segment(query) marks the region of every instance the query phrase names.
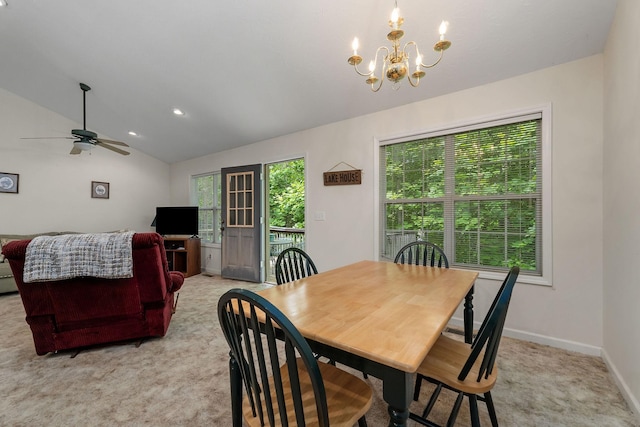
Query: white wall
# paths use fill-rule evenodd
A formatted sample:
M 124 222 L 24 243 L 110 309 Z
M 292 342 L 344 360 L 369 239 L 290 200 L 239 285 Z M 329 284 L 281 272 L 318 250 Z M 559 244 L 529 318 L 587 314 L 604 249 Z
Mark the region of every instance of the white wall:
M 167 164 L 133 149 L 130 156 L 123 156 L 99 147 L 80 155 L 69 155 L 73 140 L 21 140 L 22 137 L 55 136 L 68 136 L 72 128 L 82 128 L 81 124 L 76 123 L 0 88 L 0 172 L 19 173 L 19 194 L 0 193 L 0 234 L 24 234 L 49 231 L 73 231 L 90 232 L 109 231 L 127 228 L 138 231 L 152 231 L 151 225 L 157 205 L 167 205 L 169 201 L 170 168 Z M 110 182 L 110 199 L 91 199 L 91 181 Z
M 526 338 L 597 355 L 602 345 L 602 229 L 603 59 L 601 54 L 592 57 L 488 85 L 366 116 L 340 122 L 172 165 L 171 202 L 175 204 L 188 203 L 189 175 L 218 170 L 223 167 L 270 162 L 305 155 L 307 171 L 307 249 L 321 271 L 360 260 L 376 258 L 375 195 L 378 189 L 374 177 L 374 140 L 427 130 L 468 120 L 551 103 L 553 112 L 553 287 L 521 285 L 515 291 L 507 325 L 511 334 L 524 333 Z M 362 185 L 324 187 L 321 174 L 340 162 L 345 162 L 363 170 Z M 477 320 L 482 318 L 500 283 L 484 280 L 477 283 L 475 303 Z M 326 221 L 314 221 L 314 212 L 325 212 Z M 424 90 L 406 87 L 399 90 Z
M 640 2 L 633 0 L 621 0 L 618 5 L 614 22 L 605 51 L 605 95 L 604 106 L 605 140 L 603 153 L 604 165 L 604 345 L 605 359 L 618 380 L 621 389 L 634 410 L 640 417 L 640 309 L 640 274 L 638 269 L 640 233 L 640 201 L 638 185 L 640 178 L 640 58 Z

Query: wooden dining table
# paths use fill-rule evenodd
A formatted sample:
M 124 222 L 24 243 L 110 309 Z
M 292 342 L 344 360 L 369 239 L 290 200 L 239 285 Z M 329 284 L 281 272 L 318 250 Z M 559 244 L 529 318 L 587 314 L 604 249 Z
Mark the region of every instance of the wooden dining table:
M 382 380 L 383 397 L 389 408 L 389 426 L 406 426 L 417 368 L 445 328 L 456 309 L 465 298 L 470 299 L 477 272 L 473 271 L 399 264 L 379 261 L 362 261 L 257 292 L 284 313 L 306 339 L 314 352 Z M 235 359 L 230 359 L 230 374 L 232 398 L 241 398 L 240 374 Z M 240 405 L 234 405 L 234 425 L 241 425 Z
M 314 352 L 340 363 L 381 379 L 383 384 L 383 397 L 388 405 L 390 417 L 389 426 L 406 426 L 412 397 L 415 372 L 462 301 L 470 295 L 478 273 L 472 271 L 398 264 L 379 261 L 362 261 L 258 292 L 283 312 L 307 340 Z

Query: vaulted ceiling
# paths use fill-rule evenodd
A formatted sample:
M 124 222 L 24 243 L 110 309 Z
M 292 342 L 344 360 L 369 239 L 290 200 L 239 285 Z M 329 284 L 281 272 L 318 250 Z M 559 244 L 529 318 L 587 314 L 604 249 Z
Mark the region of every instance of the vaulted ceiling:
M 162 0 L 113 0 L 106 2 L 79 0 L 51 1 L 37 0 L 9 0 L 8 6 L 0 8 L 0 87 L 82 124 L 82 93 L 77 83 L 84 82 L 93 88 L 87 95 L 87 127 L 101 135 L 122 141 L 167 163 L 188 159 L 496 81 L 600 53 L 604 48 L 617 3 L 613 0 L 400 0 L 398 4 L 404 18 L 405 41 L 415 40 L 425 54 L 425 64 L 436 57 L 431 47 L 437 40 L 440 21 L 450 22 L 447 38 L 453 43 L 438 66 L 430 70 L 417 89 L 405 83 L 396 92 L 386 83 L 378 93 L 373 93 L 347 62 L 354 35 L 360 39 L 360 53 L 367 63 L 379 45 L 387 45 L 388 22 L 394 1 L 364 0 L 339 1 L 243 0 L 224 2 L 216 0 L 192 0 L 181 2 Z M 65 136 L 68 129 L 50 129 L 50 134 Z M 171 113 L 174 106 L 186 111 L 182 118 Z M 139 137 L 128 136 L 128 131 L 136 131 Z

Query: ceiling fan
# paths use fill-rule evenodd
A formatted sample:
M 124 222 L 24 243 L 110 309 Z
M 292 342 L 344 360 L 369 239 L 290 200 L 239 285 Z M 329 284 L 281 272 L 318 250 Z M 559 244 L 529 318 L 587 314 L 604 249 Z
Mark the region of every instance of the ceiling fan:
M 80 87 L 83 92 L 83 129 L 71 129 L 71 136 L 65 137 L 50 137 L 28 138 L 20 138 L 23 139 L 74 139 L 73 143 L 74 145 L 69 154 L 75 155 L 79 154 L 83 151 L 91 150 L 95 146 L 100 146 L 123 155 L 129 155 L 130 153 L 114 146 L 114 145 L 119 146 L 130 147 L 125 143 L 123 142 L 98 138 L 96 133 L 86 129 L 86 92 L 92 89 L 84 83 L 80 83 Z

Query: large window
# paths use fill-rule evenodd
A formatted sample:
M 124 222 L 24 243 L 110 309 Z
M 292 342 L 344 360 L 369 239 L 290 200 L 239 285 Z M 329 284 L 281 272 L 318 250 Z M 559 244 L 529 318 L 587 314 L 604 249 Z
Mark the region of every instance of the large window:
M 192 177 L 192 203 L 199 207 L 199 235 L 203 243 L 221 243 L 220 229 L 221 213 L 221 196 L 220 173 L 215 173 L 205 174 Z
M 458 127 L 399 140 L 383 141 L 380 147 L 381 257 L 391 259 L 404 244 L 420 239 L 430 241 L 442 247 L 453 266 L 493 271 L 505 271 L 517 264 L 525 274 L 542 276 L 543 272 L 543 253 L 542 112 Z

